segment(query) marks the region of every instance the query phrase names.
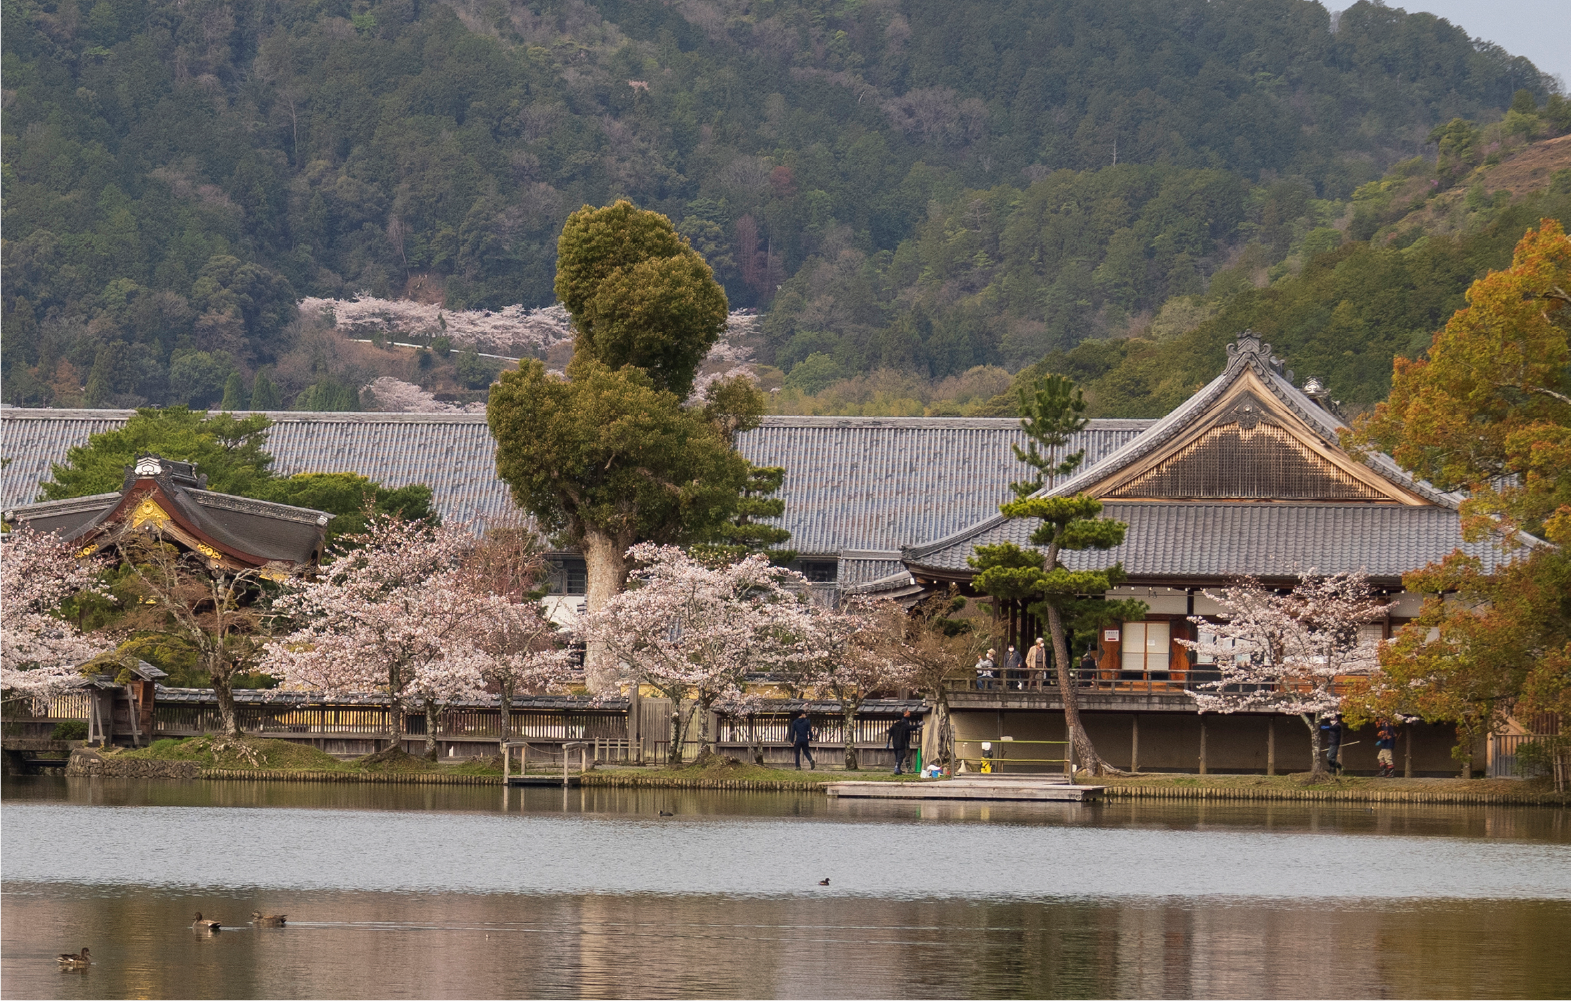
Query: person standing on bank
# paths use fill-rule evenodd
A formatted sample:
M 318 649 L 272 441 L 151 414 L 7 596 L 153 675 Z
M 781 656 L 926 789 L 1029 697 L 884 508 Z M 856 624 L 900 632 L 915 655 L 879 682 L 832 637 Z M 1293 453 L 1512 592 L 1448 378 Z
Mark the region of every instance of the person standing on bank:
M 1397 735 L 1394 727 L 1388 720 L 1380 720 L 1377 725 L 1377 735 L 1375 743 L 1377 750 L 1377 760 L 1378 766 L 1377 777 L 1394 777 L 1394 751 Z
M 813 730 L 810 718 L 806 711 L 802 711 L 796 719 L 791 722 L 788 732 L 792 744 L 796 770 L 801 770 L 801 761 L 803 754 L 807 756 L 810 770 L 816 770 L 816 764 L 810 751 L 810 742 L 813 736 Z
M 1340 774 L 1341 768 L 1339 757 L 1343 734 L 1343 725 L 1338 714 L 1333 713 L 1323 720 L 1320 727 L 1326 745 L 1327 763 L 1329 769 L 1333 775 Z
M 908 710 L 888 730 L 889 744 L 893 751 L 895 764 L 893 774 L 902 774 L 903 766 L 909 750 L 911 735 L 920 726 L 912 717 L 912 712 Z
M 1028 673 L 1027 677 L 1033 687 L 1039 687 L 1046 682 L 1047 657 L 1044 638 L 1040 637 L 1028 650 L 1025 660 Z

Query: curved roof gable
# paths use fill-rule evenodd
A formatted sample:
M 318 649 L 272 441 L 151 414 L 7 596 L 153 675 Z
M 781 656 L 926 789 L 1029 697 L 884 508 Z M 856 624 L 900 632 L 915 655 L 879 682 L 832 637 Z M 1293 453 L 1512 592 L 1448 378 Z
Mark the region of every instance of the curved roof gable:
M 1371 455 L 1362 463 L 1342 449 L 1338 435 L 1347 427 L 1294 385 L 1266 344 L 1248 330 L 1228 347 L 1229 361 L 1224 371 L 1182 405 L 1100 462 L 1044 492 L 1044 496 L 1067 496 L 1082 493 L 1103 499 L 1394 503 L 1412 506 L 1438 505 L 1455 508 L 1460 499 L 1414 479 L 1384 455 Z

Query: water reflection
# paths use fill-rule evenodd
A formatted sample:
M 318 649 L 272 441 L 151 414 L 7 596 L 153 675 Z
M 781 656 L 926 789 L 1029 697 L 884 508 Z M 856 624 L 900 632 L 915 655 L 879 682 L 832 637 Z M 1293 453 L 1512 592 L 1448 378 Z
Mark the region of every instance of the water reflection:
M 818 796 L 635 790 L 516 790 L 505 803 L 498 788 L 68 780 L 40 778 L 5 783 L 0 992 L 5 997 L 985 996 L 1436 997 L 1571 996 L 1571 844 L 1564 810 L 1145 803 L 1106 806 L 840 803 Z M 90 945 L 97 963 L 83 974 L 60 974 L 53 955 Z M 285 929 L 245 928 L 251 911 L 290 914 Z M 191 934 L 196 910 L 227 925 L 216 937 Z

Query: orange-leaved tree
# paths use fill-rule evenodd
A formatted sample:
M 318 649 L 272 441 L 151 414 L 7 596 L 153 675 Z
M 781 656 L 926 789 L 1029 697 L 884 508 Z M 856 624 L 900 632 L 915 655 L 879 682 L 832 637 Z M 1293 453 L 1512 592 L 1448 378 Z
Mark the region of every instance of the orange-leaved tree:
M 1485 275 L 1468 289 L 1467 302 L 1434 337 L 1426 360 L 1395 359 L 1392 394 L 1346 436 L 1352 450 L 1383 449 L 1407 469 L 1444 488 L 1464 491 L 1463 532 L 1468 541 L 1490 540 L 1501 553 L 1494 567 L 1462 551 L 1404 578 L 1407 590 L 1429 594 L 1420 618 L 1383 650 L 1381 675 L 1347 705 L 1353 717 L 1405 713 L 1458 723 L 1461 760 L 1475 737 L 1498 728 L 1505 717 L 1555 711 L 1571 722 L 1571 560 L 1564 548 L 1571 540 L 1571 243 L 1559 222 L 1546 219 L 1519 242 L 1510 268 Z

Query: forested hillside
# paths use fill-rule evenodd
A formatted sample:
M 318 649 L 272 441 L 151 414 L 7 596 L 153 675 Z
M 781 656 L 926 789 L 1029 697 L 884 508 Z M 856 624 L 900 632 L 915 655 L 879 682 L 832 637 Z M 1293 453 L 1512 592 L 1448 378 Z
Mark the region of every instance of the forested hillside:
M 798 394 L 881 368 L 932 381 L 989 365 L 1015 370 L 1088 339 L 1143 328 L 1173 298 L 1210 295 L 1213 276 L 1252 252 L 1266 266 L 1341 243 L 1334 224 L 1353 193 L 1426 149 L 1465 165 L 1489 144 L 1431 134 L 1453 118 L 1498 123 L 1513 103 L 1540 135 L 1566 129 L 1565 106 L 1535 67 L 1434 18 L 1360 2 L 1333 23 L 1323 6 L 1303 0 L 1013 0 L 957 9 L 937 0 L 680 0 L 670 3 L 197 0 L 4 0 L 4 400 L 50 405 L 216 402 L 213 386 L 273 371 L 283 404 L 353 406 L 355 389 L 334 350 L 296 319 L 299 298 L 414 295 L 455 308 L 549 305 L 556 236 L 569 210 L 622 197 L 668 214 L 716 270 L 733 303 L 766 311 L 758 358 L 779 367 Z

